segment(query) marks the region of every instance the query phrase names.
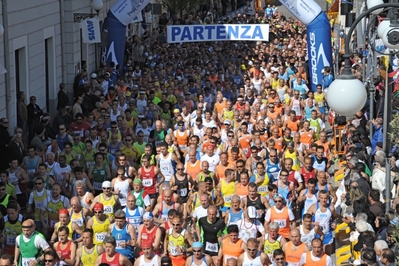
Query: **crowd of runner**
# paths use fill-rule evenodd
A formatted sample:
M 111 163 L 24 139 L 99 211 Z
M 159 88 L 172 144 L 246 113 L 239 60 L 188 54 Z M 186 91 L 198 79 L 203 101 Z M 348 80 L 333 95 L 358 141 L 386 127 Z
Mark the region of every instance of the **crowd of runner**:
M 270 42 L 193 43 L 170 45 L 153 42 L 150 47 L 143 47 L 144 62 L 138 62 L 134 56 L 124 66 L 104 65 L 95 73 L 82 72 L 77 76 L 74 88 L 75 102 L 70 105 L 66 92 L 67 86 L 61 83 L 58 98 L 58 113 L 53 117 L 39 108 L 35 96 L 30 96 L 30 104 L 26 105 L 24 92 L 18 95 L 18 125 L 11 139 L 8 134 L 8 118 L 0 119 L 1 172 L 0 193 L 2 265 L 112 265 L 160 266 L 251 265 L 336 265 L 331 256 L 334 244 L 333 232 L 338 223 L 347 222 L 352 229 L 351 237 L 364 265 L 393 265 L 397 250 L 395 235 L 396 200 L 392 211 L 386 210 L 382 201 L 385 188 L 385 154 L 381 149 L 381 136 L 368 139 L 367 126 L 374 126 L 377 134 L 383 123 L 377 119 L 369 125 L 362 110 L 346 125 L 343 134 L 346 155 L 338 158 L 326 130 L 327 107 L 325 91 L 333 80 L 331 67 L 324 67 L 325 78 L 314 93 L 310 88 L 306 52 L 307 48 L 305 27 L 277 11 L 273 16 L 238 17 L 239 21 L 249 20 L 270 23 Z M 334 172 L 338 161 L 346 160 L 344 180 L 340 188 L 333 187 Z M 393 176 L 397 169 L 393 156 L 392 166 Z

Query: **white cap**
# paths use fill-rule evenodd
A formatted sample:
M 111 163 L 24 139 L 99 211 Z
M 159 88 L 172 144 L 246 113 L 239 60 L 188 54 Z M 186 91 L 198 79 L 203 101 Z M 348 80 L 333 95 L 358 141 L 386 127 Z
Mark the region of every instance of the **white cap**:
M 102 184 L 102 188 L 111 188 L 112 186 L 111 182 L 109 181 L 104 181 Z
M 247 208 L 247 213 L 249 218 L 256 218 L 257 214 L 256 216 L 256 208 L 254 206 L 250 206 L 248 207 Z

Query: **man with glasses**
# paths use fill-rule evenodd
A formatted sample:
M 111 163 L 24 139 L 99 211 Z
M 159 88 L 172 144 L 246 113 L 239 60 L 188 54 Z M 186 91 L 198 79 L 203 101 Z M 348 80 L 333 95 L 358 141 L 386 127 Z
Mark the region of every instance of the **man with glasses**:
M 91 127 L 89 123 L 88 123 L 83 119 L 85 118 L 83 114 L 81 113 L 77 113 L 75 116 L 75 122 L 72 123 L 69 130 L 69 133 L 73 135 L 78 135 L 82 138 L 84 138 L 88 136 L 89 135 L 89 131 Z
M 290 264 L 287 264 L 284 251 L 282 249 L 278 249 L 273 252 L 273 260 L 274 262 L 273 266 L 287 266 Z
M 172 227 L 166 233 L 164 241 L 164 255 L 168 254 L 172 261 L 173 265 L 181 265 L 185 264 L 186 256 L 187 252 L 190 252 L 190 248 L 187 248 L 188 245 L 191 246 L 193 245 L 192 235 L 187 230 L 182 228 L 182 221 L 179 216 L 175 216 L 171 222 Z
M 49 190 L 45 189 L 44 183 L 44 179 L 41 177 L 37 177 L 34 182 L 35 186 L 35 188 L 30 194 L 29 200 L 28 202 L 27 213 L 30 214 L 32 213 L 32 210 L 34 210 L 34 220 L 38 231 L 43 232 L 42 230 L 42 226 L 40 218 L 41 209 L 43 208 L 45 200 L 46 200 L 51 193 Z
M 124 166 L 119 166 L 117 169 L 117 177 L 114 178 L 111 183 L 114 190 L 114 195 L 118 195 L 120 203 L 122 208 L 126 206 L 127 202 L 127 197 L 129 193 L 132 189 L 133 188 L 133 184 L 132 179 L 128 178 L 125 174 L 125 170 Z
M 270 208 L 270 206 L 265 197 L 260 194 L 258 186 L 254 182 L 250 182 L 248 186 L 248 196 L 244 197 L 241 202 L 241 206 L 243 209 L 247 209 L 248 207 L 252 206 L 256 208 L 256 218 L 263 224 L 266 211 L 266 210 Z
M 148 248 L 153 248 L 152 251 L 155 251 L 158 255 L 159 253 L 161 242 L 162 232 L 160 228 L 154 224 L 154 217 L 152 213 L 150 212 L 146 212 L 143 216 L 143 224 L 141 225 L 140 226 L 138 231 L 137 246 L 140 250 L 140 247 L 144 253 L 147 247 Z
M 269 232 L 269 226 L 271 222 L 275 222 L 279 225 L 279 229 L 278 233 L 284 237 L 288 239 L 290 234 L 291 226 L 292 228 L 296 227 L 295 216 L 291 209 L 285 206 L 284 197 L 280 194 L 276 194 L 273 199 L 276 205 L 267 210 L 265 218 L 265 224 L 266 232 Z
M 115 222 L 109 226 L 108 230 L 108 234 L 112 236 L 116 239 L 116 247 L 115 251 L 125 256 L 130 262 L 134 263 L 134 248 L 136 244 L 136 231 L 134 226 L 127 221 L 125 212 L 123 210 L 119 210 L 115 212 Z
M 181 121 L 177 122 L 178 129 L 175 130 L 173 134 L 174 134 L 174 138 L 176 139 L 178 147 L 181 153 L 185 153 L 187 149 L 187 146 L 189 142 L 189 139 L 191 134 L 189 130 L 184 127 L 185 124 L 184 121 Z
M 141 153 L 139 149 L 133 145 L 133 139 L 132 135 L 126 135 L 124 140 L 124 144 L 121 149 L 121 150 L 126 156 L 126 158 L 131 166 L 137 168 L 138 168 L 137 165 L 139 165 L 141 157 Z
M 65 125 L 64 124 L 60 124 L 58 128 L 59 132 L 56 136 L 58 147 L 59 151 L 63 151 L 65 142 L 66 143 L 67 142 L 73 143 L 73 138 L 67 131 L 67 129 Z
M 114 213 L 121 205 L 118 194 L 119 194 L 119 191 L 112 191 L 112 185 L 110 181 L 104 181 L 102 184 L 102 188 L 103 192 L 99 194 L 99 195 L 95 197 L 91 206 L 90 209 L 93 210 L 97 203 L 101 203 L 104 207 L 104 213 L 107 217 L 114 218 Z
M 44 252 L 52 250 L 46 241 L 44 236 L 35 230 L 36 229 L 34 221 L 32 219 L 28 219 L 22 223 L 22 233 L 16 237 L 15 244 L 14 265 L 37 265 L 43 261 L 45 257 L 44 255 L 40 255 L 44 250 Z
M 268 256 L 264 253 L 257 249 L 259 245 L 258 242 L 255 238 L 249 238 L 247 242 L 247 247 L 245 252 L 239 256 L 237 263 L 238 266 L 248 265 L 257 266 L 269 265 L 272 264 Z
M 203 250 L 203 246 L 202 242 L 194 242 L 192 245 L 192 249 L 193 255 L 188 257 L 186 260 L 185 266 L 192 266 L 196 265 L 205 266 L 215 266 L 215 265 L 212 259 L 208 254 L 204 254 Z
M 108 229 L 110 225 L 114 222 L 114 218 L 108 216 L 104 214 L 104 206 L 102 203 L 98 202 L 94 205 L 93 210 L 94 216 L 92 217 L 87 221 L 86 228 L 91 228 L 93 231 L 93 241 L 95 245 L 102 245 L 105 238 L 108 233 Z
M 178 194 L 180 198 L 180 199 L 181 204 L 182 202 L 184 209 L 189 197 L 189 193 L 191 190 L 190 188 L 194 187 L 195 183 L 193 179 L 189 175 L 185 173 L 183 164 L 182 163 L 178 163 L 176 167 L 177 173 L 176 173 L 171 177 L 170 182 L 170 186 L 173 191 Z

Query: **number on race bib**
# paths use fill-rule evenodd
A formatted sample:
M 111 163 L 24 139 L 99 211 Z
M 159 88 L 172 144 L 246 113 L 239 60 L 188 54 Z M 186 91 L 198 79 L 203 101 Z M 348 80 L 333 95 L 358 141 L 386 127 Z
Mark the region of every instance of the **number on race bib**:
M 258 191 L 257 189 L 258 193 L 260 193 L 267 192 L 268 190 L 266 186 L 262 186 L 258 187 Z
M 179 188 L 178 193 L 180 197 L 184 197 L 187 196 L 188 192 L 187 194 L 188 191 L 187 188 L 182 188 L 184 189 L 180 189 Z
M 102 243 L 104 240 L 106 236 L 106 233 L 97 233 L 96 235 L 96 239 L 97 241 Z
M 16 237 L 12 236 L 7 236 L 7 241 L 6 239 L 7 245 L 15 245 L 15 243 Z
M 105 214 L 109 214 L 113 213 L 113 207 L 111 206 L 104 206 L 104 212 Z
M 153 179 L 143 179 L 143 186 L 146 187 L 151 187 L 153 184 Z
M 102 190 L 102 184 L 98 182 L 94 182 L 93 184 L 93 188 L 96 190 Z
M 206 245 L 205 250 L 207 251 L 214 252 L 218 252 L 218 243 L 214 243 L 206 242 Z
M 127 247 L 123 247 L 120 245 L 126 242 L 123 240 L 117 240 L 116 243 L 116 248 L 119 249 L 124 249 Z
M 229 196 L 224 196 L 224 202 L 227 203 L 231 203 L 232 197 L 232 195 L 227 195 Z
M 280 228 L 286 228 L 287 225 L 286 220 L 275 220 L 273 221 L 278 223 Z
M 35 258 L 22 258 L 22 266 L 29 266 L 30 265 L 30 261 L 35 260 Z

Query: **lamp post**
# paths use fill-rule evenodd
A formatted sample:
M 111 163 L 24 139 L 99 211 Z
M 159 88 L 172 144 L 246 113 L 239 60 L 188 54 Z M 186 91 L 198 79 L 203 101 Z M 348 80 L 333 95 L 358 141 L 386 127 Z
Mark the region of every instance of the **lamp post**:
M 399 3 L 395 2 L 380 4 L 370 7 L 364 12 L 359 15 L 351 26 L 346 37 L 344 49 L 345 53 L 343 57 L 345 62 L 345 66 L 341 75 L 337 76 L 336 80 L 329 86 L 327 93 L 327 101 L 332 110 L 333 110 L 339 114 L 347 116 L 352 115 L 362 109 L 367 99 L 367 94 L 364 84 L 353 75 L 351 71 L 350 54 L 350 49 L 349 49 L 351 37 L 354 31 L 363 18 L 378 11 L 381 11 L 386 8 L 399 8 Z M 394 35 L 390 34 L 394 28 L 399 29 L 399 27 L 396 14 L 389 22 L 390 23 L 384 22 L 384 28 L 378 29 L 378 33 L 383 40 L 384 44 L 389 48 L 398 48 L 399 41 L 398 34 Z M 386 180 L 385 199 L 387 210 L 390 206 L 390 183 L 391 183 L 389 171 L 386 174 Z M 369 5 L 372 5 L 372 0 L 368 0 Z M 385 113 L 390 112 L 390 110 L 385 109 Z M 383 1 L 377 0 L 378 4 Z M 388 92 L 389 88 L 386 88 L 386 93 Z

